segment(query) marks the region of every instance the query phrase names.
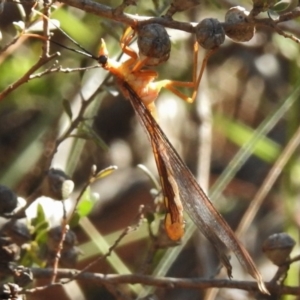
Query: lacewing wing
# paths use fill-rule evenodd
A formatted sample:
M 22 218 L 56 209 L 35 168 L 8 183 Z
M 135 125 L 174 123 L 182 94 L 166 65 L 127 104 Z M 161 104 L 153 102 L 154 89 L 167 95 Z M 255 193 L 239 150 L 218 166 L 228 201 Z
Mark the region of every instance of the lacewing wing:
M 183 208 L 184 208 L 198 228 L 206 237 L 210 241 L 217 252 L 221 261 L 226 268 L 229 277 L 231 277 L 232 268 L 226 253 L 228 248 L 234 253 L 240 262 L 252 277 L 256 279 L 259 288 L 261 292 L 268 294 L 268 291 L 265 286 L 261 276 L 248 252 L 238 240 L 230 227 L 213 205 L 198 183 L 195 178 L 180 157 L 156 121 L 135 92 L 126 82 L 119 79 L 118 83 L 123 93 L 130 101 L 136 113 L 148 136 L 152 146 L 155 159 L 158 170 L 168 212 L 166 216 L 165 224 L 168 230 L 173 234 L 175 239 L 183 234 L 184 227 L 183 218 Z

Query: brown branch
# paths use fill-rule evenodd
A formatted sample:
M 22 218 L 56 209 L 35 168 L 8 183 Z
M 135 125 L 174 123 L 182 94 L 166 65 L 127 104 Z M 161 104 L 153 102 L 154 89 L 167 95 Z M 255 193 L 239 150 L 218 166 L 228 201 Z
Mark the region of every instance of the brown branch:
M 64 215 L 63 213 L 63 221 L 61 226 L 62 232 L 61 230 L 61 235 L 59 243 L 57 247 L 53 264 L 53 273 L 50 282 L 53 283 L 56 281 L 58 266 L 59 266 L 59 262 L 61 258 L 61 253 L 63 249 L 63 244 L 65 240 L 67 234 L 70 229 L 67 223 L 66 222 L 66 211 L 65 206 L 63 201 L 62 203 Z
M 161 17 L 150 17 L 134 15 L 121 12 L 116 13 L 116 9 L 90 0 L 62 0 L 60 1 L 66 4 L 75 7 L 98 16 L 110 19 L 119 22 L 123 23 L 129 26 L 133 26 L 154 23 L 160 24 L 166 27 L 180 30 L 192 33 L 194 33 L 194 28 L 198 23 L 179 22 L 172 19 Z M 284 22 L 300 17 L 300 9 L 296 9 L 288 13 L 282 15 L 275 21 L 269 18 L 257 19 L 254 18 L 249 21 L 255 25 L 260 26 L 273 27 L 274 25 L 272 23 L 278 24 Z M 240 26 L 239 24 L 237 25 L 228 24 L 223 22 L 222 24 L 225 30 L 230 27 L 235 26 Z
M 280 35 L 284 36 L 282 37 L 288 38 L 299 44 L 300 42 L 300 40 L 293 35 L 291 34 L 289 34 L 285 32 L 280 28 L 279 28 L 275 22 L 268 22 L 264 24 L 264 26 L 268 26 L 269 27 L 279 34 Z
M 0 53 L 0 54 L 5 53 L 11 46 L 15 44 L 20 40 L 21 36 L 19 35 L 18 35 L 14 37 L 9 43 L 2 47 L 1 46 Z M 0 62 L 2 61 L 1 59 Z
M 214 287 L 219 288 L 230 288 L 239 289 L 251 292 L 259 292 L 256 282 L 250 281 L 244 281 L 212 279 L 191 278 L 187 279 L 183 278 L 161 277 L 157 277 L 142 275 L 130 274 L 126 275 L 108 274 L 95 273 L 85 272 L 78 275 L 77 280 L 100 283 L 101 284 L 141 284 L 171 289 L 172 288 L 199 289 L 206 289 Z M 273 283 L 266 283 L 268 290 L 273 294 L 281 295 L 286 294 L 295 295 L 299 295 L 300 291 L 300 287 L 284 286 L 279 286 Z M 35 279 L 46 278 L 50 278 L 53 273 L 53 269 L 48 269 L 32 268 L 31 270 Z M 79 272 L 79 270 L 57 269 L 57 278 L 71 278 Z M 62 285 L 62 283 L 56 283 L 54 284 L 23 291 L 27 294 L 31 294 L 54 286 Z
M 107 253 L 99 257 L 90 263 L 77 273 L 71 278 L 64 282 L 61 283 L 66 284 L 72 281 L 77 279 L 78 277 L 89 269 L 101 260 L 105 259 L 111 255 L 114 250 L 119 244 L 123 239 L 125 237 L 131 232 L 136 231 L 141 225 L 142 221 L 144 217 L 143 214 L 144 207 L 142 204 L 139 208 L 138 215 L 134 218 L 137 219 L 137 223 L 133 226 L 127 226 L 113 244 L 109 248 Z M 109 286 L 111 284 L 105 284 Z
M 135 24 L 134 19 L 135 16 L 128 14 L 124 13 L 116 14 L 114 9 L 108 6 L 89 0 L 77 1 L 79 0 L 63 0 L 61 2 L 66 4 L 80 9 L 86 12 L 94 14 L 98 16 L 105 17 L 103 18 L 113 19 L 131 26 Z
M 300 261 L 300 255 L 298 255 L 288 260 L 286 263 L 289 264 L 299 261 Z
M 285 22 L 291 20 L 295 19 L 299 17 L 300 17 L 300 9 L 299 7 L 297 8 L 292 11 L 281 15 L 278 20 L 274 21 L 277 23 Z
M 43 34 L 46 39 L 44 40 L 42 50 L 42 57 L 44 58 L 49 57 L 50 41 L 49 42 L 50 32 L 48 18 L 43 18 Z M 49 0 L 44 0 L 43 2 L 44 8 L 44 12 L 43 12 L 45 16 L 49 17 L 51 12 L 51 4 Z
M 157 23 L 169 28 L 172 28 L 189 32 L 194 32 L 194 27 L 192 23 L 184 22 L 180 22 L 165 18 L 161 17 L 155 17 L 157 18 L 143 16 L 133 15 L 121 12 L 116 13 L 115 9 L 108 6 L 103 5 L 90 0 L 84 0 L 80 1 L 76 0 L 62 0 L 62 2 L 66 4 L 80 9 L 98 16 L 110 19 L 119 22 L 126 24 L 126 25 L 135 27 L 137 24 Z

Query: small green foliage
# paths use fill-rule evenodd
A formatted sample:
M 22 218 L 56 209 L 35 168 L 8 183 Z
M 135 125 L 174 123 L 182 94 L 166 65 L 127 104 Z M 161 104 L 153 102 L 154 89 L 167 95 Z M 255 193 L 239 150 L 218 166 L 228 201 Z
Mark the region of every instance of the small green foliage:
M 255 133 L 255 131 L 243 124 L 233 120 L 227 119 L 228 118 L 217 116 L 219 128 L 222 130 L 229 140 L 241 147 L 250 140 Z M 270 163 L 275 161 L 278 156 L 280 152 L 280 146 L 276 142 L 272 140 L 267 137 L 264 137 L 256 144 L 252 154 L 263 160 Z
M 97 146 L 105 150 L 108 150 L 108 146 L 106 144 L 101 138 L 89 125 L 85 124 L 82 125 L 84 126 L 81 126 L 76 134 L 71 136 L 75 137 L 88 140 L 92 140 Z
M 40 204 L 38 204 L 37 209 L 37 216 L 31 220 L 31 225 L 35 227 L 42 223 L 46 222 L 46 218 L 44 210 L 42 205 Z
M 298 0 L 282 0 L 280 1 L 279 1 L 272 7 L 271 8 L 272 11 L 274 11 L 279 14 L 288 12 L 294 9 L 298 4 Z
M 70 222 L 69 220 L 69 224 L 70 228 L 74 228 L 79 225 L 79 224 L 81 217 L 78 211 L 75 211 L 72 216 Z
M 31 220 L 31 226 L 34 228 L 35 240 L 38 244 L 42 244 L 46 242 L 47 238 L 47 231 L 49 227 L 49 224 L 46 218 L 44 210 L 42 205 L 40 204 L 38 204 L 37 209 L 37 216 Z
M 77 206 L 77 213 L 78 213 L 80 217 L 84 217 L 88 215 L 92 210 L 94 206 L 96 197 L 93 197 L 92 192 L 91 194 L 91 189 L 88 187 L 81 198 L 79 203 Z
M 113 172 L 119 168 L 116 166 L 110 166 L 100 171 L 96 174 L 94 176 L 95 180 L 103 178 L 109 175 Z

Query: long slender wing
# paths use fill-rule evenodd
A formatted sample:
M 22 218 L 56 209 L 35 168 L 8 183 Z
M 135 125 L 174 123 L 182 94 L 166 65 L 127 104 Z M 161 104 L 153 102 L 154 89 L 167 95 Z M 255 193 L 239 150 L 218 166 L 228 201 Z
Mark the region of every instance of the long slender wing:
M 166 164 L 164 159 L 160 154 L 156 143 L 152 140 L 152 146 L 155 159 L 160 177 L 161 184 L 163 192 L 165 205 L 167 212 L 165 218 L 165 229 L 170 239 L 176 241 L 180 239 L 184 234 L 184 230 L 185 224 L 183 216 L 183 211 L 182 202 L 180 196 L 178 185 L 171 171 Z
M 124 94 L 130 101 L 134 109 L 146 131 L 151 142 L 157 166 L 159 171 L 165 197 L 177 196 L 177 201 L 181 200 L 184 208 L 198 228 L 212 244 L 216 250 L 220 259 L 226 268 L 230 278 L 231 276 L 231 266 L 226 254 L 226 247 L 234 253 L 240 262 L 252 277 L 256 279 L 259 288 L 261 292 L 268 294 L 268 291 L 265 286 L 261 276 L 248 252 L 235 236 L 232 230 L 227 223 L 215 208 L 207 196 L 197 182 L 195 178 L 180 157 L 160 127 L 145 106 L 142 101 L 127 83 L 122 81 L 119 84 Z M 172 193 L 168 192 L 172 189 Z

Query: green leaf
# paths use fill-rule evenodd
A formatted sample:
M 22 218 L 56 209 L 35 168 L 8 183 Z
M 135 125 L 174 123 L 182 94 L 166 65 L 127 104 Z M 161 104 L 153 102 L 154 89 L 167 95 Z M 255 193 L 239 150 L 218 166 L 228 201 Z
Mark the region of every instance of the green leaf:
M 94 206 L 94 204 L 91 200 L 87 199 L 83 201 L 80 201 L 80 202 L 77 207 L 77 211 L 80 216 L 83 217 L 87 216 L 92 210 Z
M 44 244 L 47 242 L 48 236 L 48 228 L 50 226 L 47 226 L 47 228 L 42 229 L 44 230 L 39 230 L 35 238 L 35 240 L 39 245 Z
M 34 229 L 33 231 L 35 236 L 35 242 L 40 245 L 46 243 L 47 239 L 47 232 L 49 227 L 49 223 L 47 219 L 46 218 L 44 210 L 42 205 L 40 204 L 38 204 L 37 209 L 37 216 L 31 220 L 31 224 Z
M 92 210 L 95 204 L 99 198 L 91 193 L 90 187 L 88 187 L 81 198 L 76 208 L 78 214 L 80 218 L 87 216 Z
M 42 221 L 42 222 L 36 225 L 34 229 L 36 229 L 33 231 L 38 232 L 45 230 L 48 230 L 49 226 L 49 225 L 48 221 Z
M 80 214 L 76 211 L 75 211 L 69 223 L 70 228 L 74 228 L 78 226 L 81 218 Z
M 71 136 L 76 137 L 84 139 L 89 139 L 93 141 L 97 146 L 105 150 L 108 150 L 108 146 L 106 144 L 94 130 L 88 125 L 83 123 L 83 126 L 79 128 L 79 129 L 76 134 L 75 134 Z
M 42 224 L 46 222 L 47 224 L 47 222 L 44 210 L 42 205 L 39 203 L 37 207 L 37 213 L 36 217 L 31 220 L 31 225 L 35 227 L 40 226 L 38 225 Z
M 216 124 L 218 125 L 219 130 L 222 130 L 229 140 L 240 146 L 242 146 L 250 140 L 255 133 L 255 131 L 249 127 L 243 124 L 236 121 L 233 121 L 224 117 L 217 116 L 217 120 Z M 275 161 L 278 156 L 280 152 L 280 146 L 275 142 L 267 137 L 263 137 L 257 144 L 252 153 L 264 161 L 271 163 Z
M 295 8 L 296 8 L 298 4 L 298 0 L 280 0 L 282 1 L 278 1 L 271 9 L 271 10 L 281 14 L 284 13 L 291 11 Z
M 105 177 L 109 175 L 113 172 L 119 168 L 116 166 L 110 166 L 98 172 L 94 177 L 96 179 L 100 179 Z

